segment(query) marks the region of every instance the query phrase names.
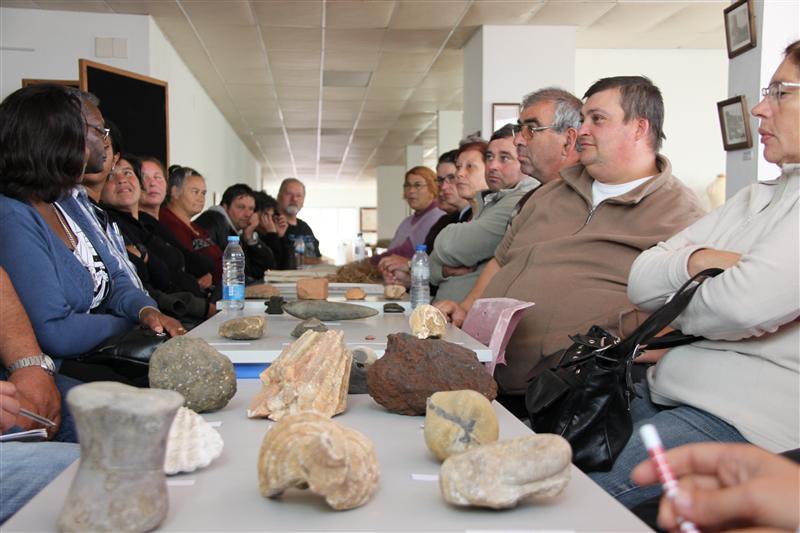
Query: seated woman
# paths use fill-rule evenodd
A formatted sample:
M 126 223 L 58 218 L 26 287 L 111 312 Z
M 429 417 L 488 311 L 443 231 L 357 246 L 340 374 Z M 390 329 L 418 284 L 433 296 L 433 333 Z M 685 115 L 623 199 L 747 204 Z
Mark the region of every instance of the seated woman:
M 190 220 L 202 211 L 205 203 L 206 187 L 204 178 L 196 171 L 190 168 L 173 165 L 170 169 L 167 197 L 159 212 L 159 223 L 170 231 L 181 245 L 186 248 L 203 255 L 213 261 L 214 269 L 212 273 L 213 284 L 219 286 L 221 282 L 222 256 L 223 252 L 210 238 L 207 230 Z
M 711 266 L 725 271 L 701 285 L 686 309 L 672 325 L 684 333 L 705 337 L 700 341 L 668 350 L 650 370 L 640 398 L 633 399 L 630 408 L 635 430 L 610 472 L 591 474 L 592 479 L 629 508 L 660 493 L 658 487 L 638 488 L 630 479 L 631 470 L 648 456 L 638 436 L 638 427 L 647 422 L 657 426 L 666 449 L 701 441 L 750 442 L 775 453 L 800 447 L 800 282 L 797 275 L 800 248 L 800 40 L 787 47 L 785 57 L 751 114 L 759 118 L 765 159 L 782 167 L 779 178 L 755 183 L 737 193 L 727 203 L 668 240 L 642 253 L 632 265 L 627 292 L 632 302 L 649 311 L 661 306 L 689 277 Z
M 161 310 L 186 323 L 194 324 L 214 313 L 214 307 L 210 306 L 195 278 L 185 272 L 182 253 L 145 229 L 139 221 L 139 202 L 141 194 L 141 169 L 138 158 L 127 154 L 122 154 L 101 193 L 102 206 L 122 233 L 129 258 L 136 268 L 137 274 L 150 294 L 158 303 Z
M 151 298 L 134 286 L 78 204 L 72 193 L 84 171 L 95 172 L 102 168 L 104 131 L 102 115 L 96 107 L 69 93 L 65 87 L 53 85 L 34 85 L 15 91 L 0 104 L 0 243 L 0 264 L 5 268 L 15 287 L 30 319 L 40 345 L 45 352 L 59 359 L 76 357 L 89 351 L 113 335 L 125 332 L 138 322 L 150 329 L 175 335 L 185 332 L 179 322 L 160 313 Z

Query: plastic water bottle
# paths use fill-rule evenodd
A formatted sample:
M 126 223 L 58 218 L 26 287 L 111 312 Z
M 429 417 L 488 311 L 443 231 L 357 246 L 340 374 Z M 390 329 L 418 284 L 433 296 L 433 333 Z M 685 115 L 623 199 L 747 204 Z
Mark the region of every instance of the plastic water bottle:
M 430 303 L 430 291 L 429 287 L 430 271 L 426 245 L 422 244 L 416 246 L 416 251 L 412 259 L 411 266 L 411 290 L 410 295 L 412 310 L 419 305 Z
M 240 245 L 238 236 L 228 236 L 228 244 L 225 249 L 223 257 L 222 287 L 222 310 L 240 310 L 244 308 L 245 286 L 245 258 L 243 250 Z
M 354 261 L 363 261 L 366 257 L 366 244 L 364 240 L 361 232 L 359 232 L 354 243 Z
M 295 269 L 302 269 L 304 264 L 305 250 L 305 240 L 303 236 L 296 236 L 294 240 L 295 260 Z

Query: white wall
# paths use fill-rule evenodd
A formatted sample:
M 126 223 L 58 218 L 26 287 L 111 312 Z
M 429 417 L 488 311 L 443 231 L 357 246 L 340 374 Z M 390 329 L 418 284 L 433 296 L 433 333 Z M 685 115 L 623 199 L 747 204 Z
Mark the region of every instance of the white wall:
M 722 144 L 716 102 L 726 99 L 728 92 L 728 59 L 725 50 L 632 50 L 610 49 L 578 49 L 576 53 L 575 94 L 580 98 L 593 82 L 602 77 L 621 75 L 646 75 L 661 89 L 665 105 L 664 131 L 667 137 L 661 152 L 672 161 L 674 175 L 701 195 L 717 174 L 726 172 L 726 157 Z
M 21 87 L 21 78 L 78 80 L 78 59 L 83 58 L 168 81 L 169 87 L 170 161 L 196 167 L 207 178 L 209 191 L 221 193 L 228 185 L 241 181 L 254 186 L 259 186 L 260 165 L 241 141 L 150 17 L 137 15 L 107 14 L 0 8 L 0 89 L 2 98 Z M 115 37 L 128 39 L 128 59 L 98 58 L 94 55 L 94 37 Z

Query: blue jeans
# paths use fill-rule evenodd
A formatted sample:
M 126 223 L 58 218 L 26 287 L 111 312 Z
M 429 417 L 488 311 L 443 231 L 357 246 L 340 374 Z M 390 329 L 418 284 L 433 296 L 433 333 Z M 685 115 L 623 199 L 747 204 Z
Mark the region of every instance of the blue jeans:
M 598 472 L 589 474 L 590 478 L 621 503 L 630 509 L 661 494 L 661 486 L 638 487 L 630 479 L 630 474 L 634 467 L 647 458 L 648 454 L 639 436 L 639 427 L 647 423 L 653 424 L 658 430 L 665 449 L 670 449 L 684 444 L 708 441 L 717 442 L 748 442 L 734 427 L 713 415 L 702 410 L 687 406 L 667 408 L 656 405 L 650 399 L 649 389 L 645 383 L 636 383 L 636 389 L 642 398 L 635 398 L 631 403 L 631 413 L 633 424 L 633 433 L 609 472 Z
M 24 505 L 80 456 L 80 448 L 78 444 L 58 442 L 1 442 L 0 447 L 0 525 L 4 522 Z

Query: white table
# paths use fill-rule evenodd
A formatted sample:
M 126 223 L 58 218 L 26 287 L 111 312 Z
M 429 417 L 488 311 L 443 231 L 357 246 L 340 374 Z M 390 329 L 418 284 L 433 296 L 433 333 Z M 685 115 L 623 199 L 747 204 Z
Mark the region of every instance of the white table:
M 446 503 L 440 495 L 438 481 L 414 480 L 412 475 L 437 476 L 439 464 L 424 444 L 422 425 L 424 418 L 389 414 L 367 395 L 349 396 L 348 412 L 334 418 L 336 422 L 364 433 L 376 446 L 381 475 L 378 489 L 370 501 L 362 507 L 346 511 L 332 511 L 321 498 L 306 491 L 292 490 L 275 500 L 262 498 L 258 489 L 257 462 L 259 448 L 271 421 L 246 419 L 245 408 L 261 384 L 254 380 L 239 380 L 239 391 L 227 407 L 219 412 L 204 415 L 207 420 L 223 422 L 219 429 L 225 443 L 222 456 L 204 470 L 168 478 L 169 511 L 160 531 L 518 531 L 526 530 L 629 531 L 648 531 L 645 525 L 573 466 L 571 483 L 559 497 L 539 502 L 525 501 L 515 508 L 505 511 L 455 507 Z M 3 526 L 3 531 L 53 531 L 77 466 L 77 461 Z M 494 406 L 500 422 L 500 439 L 529 435 L 530 430 L 495 402 Z
M 238 377 L 254 377 L 278 356 L 285 347 L 296 340 L 290 333 L 301 320 L 286 313 L 279 315 L 268 315 L 264 313 L 265 307 L 263 300 L 247 300 L 242 311 L 222 311 L 190 331 L 187 335 L 204 339 L 217 350 L 230 358 L 237 368 Z M 385 300 L 368 299 L 359 304 L 370 306 L 379 310 L 379 314 L 373 317 L 362 319 L 325 322 L 329 329 L 338 329 L 344 331 L 344 340 L 348 347 L 367 346 L 373 349 L 379 357 L 383 355 L 386 345 L 388 333 L 410 332 L 408 302 L 397 302 L 407 308 L 406 313 L 383 313 L 382 308 Z M 219 326 L 225 321 L 237 317 L 250 315 L 264 316 L 267 320 L 266 333 L 261 339 L 249 341 L 239 341 L 223 338 L 218 335 Z M 492 355 L 488 347 L 480 343 L 460 329 L 448 324 L 444 339 L 475 351 L 480 361 L 491 361 Z

